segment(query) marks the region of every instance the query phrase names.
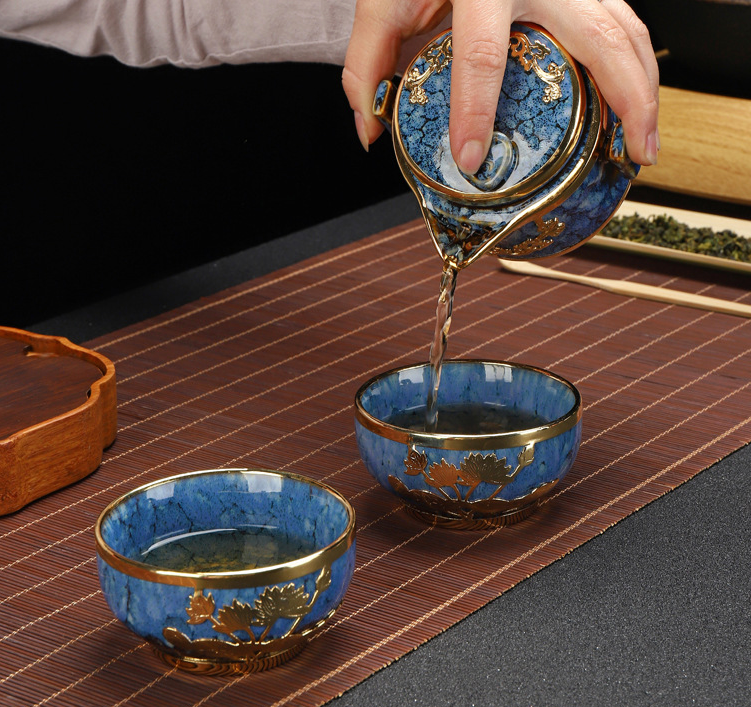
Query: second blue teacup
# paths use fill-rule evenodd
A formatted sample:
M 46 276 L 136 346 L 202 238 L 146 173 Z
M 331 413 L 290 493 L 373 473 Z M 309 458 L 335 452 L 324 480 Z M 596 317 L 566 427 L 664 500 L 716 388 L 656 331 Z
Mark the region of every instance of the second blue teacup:
M 439 396 L 438 429 L 433 432 L 425 432 L 426 403 L 430 380 L 429 364 L 401 367 L 381 374 L 363 385 L 356 395 L 356 435 L 361 456 L 370 474 L 386 489 L 400 498 L 416 517 L 447 527 L 472 529 L 507 525 L 528 517 L 572 467 L 581 440 L 581 398 L 576 388 L 563 378 L 543 369 L 508 362 L 469 360 L 444 361 Z

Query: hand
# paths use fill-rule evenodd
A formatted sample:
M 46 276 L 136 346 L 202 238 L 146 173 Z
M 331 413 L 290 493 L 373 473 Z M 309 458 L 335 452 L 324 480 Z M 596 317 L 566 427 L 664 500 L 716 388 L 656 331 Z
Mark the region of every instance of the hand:
M 607 102 L 622 120 L 629 158 L 643 165 L 656 164 L 659 141 L 657 127 L 659 74 L 647 29 L 624 0 L 453 0 L 453 57 L 450 120 L 450 139 L 454 160 L 464 172 L 474 174 L 488 153 L 495 114 L 506 64 L 510 27 L 513 20 L 544 26 L 581 64 L 588 68 Z M 358 136 L 365 148 L 377 139 L 383 129 L 370 111 L 378 82 L 395 74 L 405 40 L 432 31 L 451 12 L 452 6 L 443 0 L 358 0 L 354 24 L 343 73 L 343 86 L 355 115 Z

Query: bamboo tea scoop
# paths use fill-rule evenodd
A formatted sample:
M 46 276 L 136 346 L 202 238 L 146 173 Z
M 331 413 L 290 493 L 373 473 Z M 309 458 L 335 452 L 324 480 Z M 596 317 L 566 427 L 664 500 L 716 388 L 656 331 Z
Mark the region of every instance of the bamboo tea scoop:
M 499 259 L 503 269 L 519 274 L 569 281 L 593 287 L 617 294 L 734 315 L 751 319 L 751 305 L 660 287 L 626 281 L 592 277 L 555 270 L 525 261 L 514 261 Z

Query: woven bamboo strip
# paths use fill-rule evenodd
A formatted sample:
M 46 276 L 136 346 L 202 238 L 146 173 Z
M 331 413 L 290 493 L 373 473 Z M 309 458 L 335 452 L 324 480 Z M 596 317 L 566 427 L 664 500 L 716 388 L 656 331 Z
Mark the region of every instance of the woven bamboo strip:
M 421 226 L 411 224 L 301 264 L 108 337 L 98 343 L 131 376 L 122 399 L 120 436 L 95 475 L 0 522 L 0 566 L 6 567 L 0 589 L 0 639 L 14 650 L 0 654 L 0 684 L 25 705 L 148 705 L 167 701 L 173 705 L 321 704 L 676 485 L 751 438 L 748 378 L 736 373 L 750 370 L 749 333 L 732 318 L 587 291 L 581 287 L 507 275 L 486 258 L 459 283 L 449 354 L 493 356 L 554 368 L 580 386 L 585 397 L 585 436 L 577 463 L 555 496 L 529 522 L 482 534 L 447 532 L 418 523 L 365 474 L 353 440 L 351 400 L 361 381 L 388 366 L 425 359 L 438 280 L 437 262 Z M 201 680 L 169 671 L 109 616 L 91 570 L 91 524 L 104 503 L 138 483 L 183 470 L 238 464 L 287 467 L 331 482 L 351 499 L 358 514 L 358 565 L 348 597 L 323 637 L 287 666 L 240 680 Z M 747 291 L 730 280 L 719 285 L 680 274 L 636 270 L 622 259 L 574 257 L 560 259 L 554 267 L 743 299 Z M 408 248 L 410 268 L 397 257 Z

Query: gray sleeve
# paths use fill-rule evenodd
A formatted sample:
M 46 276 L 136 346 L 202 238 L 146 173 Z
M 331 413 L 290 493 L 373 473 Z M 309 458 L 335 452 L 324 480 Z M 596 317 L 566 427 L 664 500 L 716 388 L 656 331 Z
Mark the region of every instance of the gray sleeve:
M 80 56 L 110 55 L 127 65 L 145 67 L 168 63 L 178 66 L 198 68 L 226 63 L 297 61 L 343 64 L 354 15 L 355 0 L 0 0 L 0 36 L 52 46 Z

